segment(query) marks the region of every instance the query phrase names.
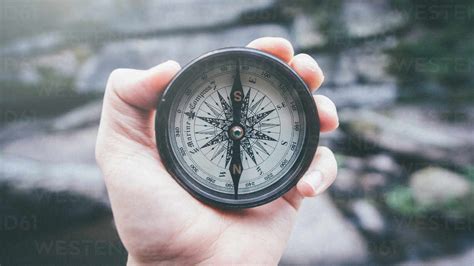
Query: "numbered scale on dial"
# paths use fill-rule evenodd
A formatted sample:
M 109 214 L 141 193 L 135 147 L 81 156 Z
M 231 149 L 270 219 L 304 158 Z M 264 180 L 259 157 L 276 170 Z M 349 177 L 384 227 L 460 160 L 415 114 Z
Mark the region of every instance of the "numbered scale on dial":
M 159 154 L 167 169 L 177 182 L 192 195 L 203 202 L 224 208 L 244 208 L 258 206 L 276 199 L 292 188 L 310 165 L 318 144 L 319 132 L 319 122 L 315 103 L 307 87 L 297 74 L 285 63 L 273 56 L 257 50 L 246 48 L 227 48 L 214 51 L 197 58 L 178 73 L 164 92 L 158 104 L 155 129 Z

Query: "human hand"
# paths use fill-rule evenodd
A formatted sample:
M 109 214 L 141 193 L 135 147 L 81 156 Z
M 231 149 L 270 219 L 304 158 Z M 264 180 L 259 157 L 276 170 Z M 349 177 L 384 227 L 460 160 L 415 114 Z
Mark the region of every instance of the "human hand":
M 182 188 L 167 172 L 156 149 L 154 125 L 155 109 L 159 96 L 180 68 L 176 62 L 168 61 L 148 70 L 118 69 L 111 74 L 106 89 L 96 148 L 96 159 L 103 173 L 119 235 L 129 254 L 128 263 L 134 265 L 154 265 L 158 263 L 186 264 L 209 263 L 251 263 L 276 264 L 282 255 L 293 226 L 302 199 L 322 193 L 334 181 L 337 171 L 337 165 L 333 154 L 327 147 L 319 147 L 308 171 L 293 189 L 277 200 L 262 206 L 250 209 L 225 211 L 206 205 L 195 199 Z M 318 65 L 310 56 L 303 54 L 293 55 L 293 48 L 287 40 L 267 37 L 253 41 L 247 46 L 268 52 L 288 63 L 301 77 L 314 92 L 325 79 Z M 321 132 L 333 131 L 339 125 L 335 106 L 326 96 L 313 96 L 318 108 Z

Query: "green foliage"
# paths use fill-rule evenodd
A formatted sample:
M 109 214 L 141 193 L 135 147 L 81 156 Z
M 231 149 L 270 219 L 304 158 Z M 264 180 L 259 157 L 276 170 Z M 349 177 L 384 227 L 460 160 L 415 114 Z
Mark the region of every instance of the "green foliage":
M 416 205 L 411 192 L 410 188 L 402 186 L 398 186 L 393 189 L 386 194 L 386 203 L 389 208 L 401 214 L 407 216 L 421 214 L 424 210 Z
M 471 204 L 474 200 L 474 192 L 471 188 L 471 192 L 467 197 L 460 199 L 453 199 L 442 204 L 430 206 L 424 206 L 417 203 L 414 198 L 411 189 L 405 186 L 397 186 L 387 193 L 385 199 L 387 206 L 395 212 L 405 216 L 415 216 L 420 217 L 425 216 L 431 213 L 437 213 L 448 219 L 465 219 L 474 216 L 474 206 Z
M 398 45 L 389 51 L 391 62 L 388 70 L 398 77 L 402 89 L 401 96 L 409 97 L 420 96 L 424 98 L 445 99 L 446 97 L 452 100 L 472 99 L 474 95 L 474 39 L 474 1 L 466 0 L 455 1 L 441 0 L 392 0 L 393 6 L 407 16 L 408 22 L 411 28 L 407 35 L 403 37 Z
M 474 187 L 474 165 L 470 165 L 465 168 L 465 172 L 467 177 L 473 184 Z

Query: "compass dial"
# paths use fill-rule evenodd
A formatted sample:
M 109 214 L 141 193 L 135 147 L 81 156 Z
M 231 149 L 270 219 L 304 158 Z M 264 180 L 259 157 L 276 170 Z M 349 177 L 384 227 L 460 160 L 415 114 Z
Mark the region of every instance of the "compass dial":
M 299 77 L 284 63 L 270 55 L 252 49 L 242 48 L 231 48 L 212 52 L 199 58 L 183 69 L 175 78 L 164 93 L 158 106 L 156 129 L 158 148 L 167 168 L 179 183 L 193 195 L 206 202 L 224 207 L 248 207 L 260 205 L 276 198 L 291 188 L 309 166 L 316 148 L 319 134 L 319 123 L 315 106 L 310 93 Z

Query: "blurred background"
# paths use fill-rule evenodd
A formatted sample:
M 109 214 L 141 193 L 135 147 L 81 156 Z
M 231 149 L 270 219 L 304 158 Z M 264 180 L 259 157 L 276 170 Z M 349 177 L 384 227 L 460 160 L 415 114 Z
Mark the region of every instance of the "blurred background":
M 474 19 L 474 1 L 466 0 L 320 0 L 310 1 L 258 0 L 254 1 L 172 0 L 0 0 L 0 265 L 114 265 L 126 263 L 126 253 L 115 230 L 106 191 L 94 158 L 94 148 L 104 88 L 109 73 L 117 67 L 148 68 L 171 58 L 185 64 L 202 53 L 226 46 L 244 46 L 253 39 L 264 36 L 283 36 L 293 43 L 297 52 L 308 53 L 316 58 L 325 73 L 326 81 L 318 93 L 332 97 L 340 113 L 340 128 L 334 133 L 322 135 L 322 144 L 334 148 L 340 167 L 338 178 L 329 191 L 315 199 L 305 201 L 281 265 L 330 264 L 474 265 L 474 259 Z

